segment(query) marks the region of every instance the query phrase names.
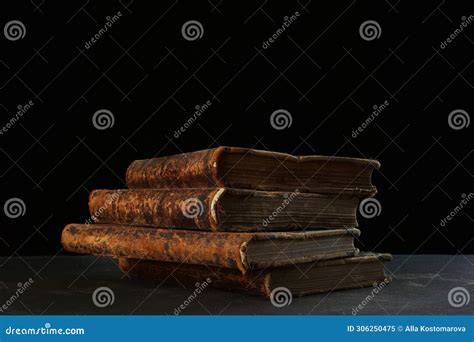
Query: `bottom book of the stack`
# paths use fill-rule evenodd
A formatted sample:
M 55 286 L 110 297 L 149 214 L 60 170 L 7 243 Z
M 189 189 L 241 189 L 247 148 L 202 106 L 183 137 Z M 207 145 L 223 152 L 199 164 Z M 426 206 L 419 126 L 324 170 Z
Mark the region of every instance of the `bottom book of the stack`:
M 319 230 L 302 232 L 214 232 L 131 226 L 116 224 L 69 224 L 63 229 L 62 242 L 65 250 L 70 252 L 108 256 L 119 259 L 120 268 L 132 278 L 156 280 L 162 282 L 169 278 L 191 284 L 200 283 L 207 279 L 216 287 L 270 296 L 273 290 L 280 287 L 285 287 L 295 296 L 300 296 L 342 289 L 367 287 L 376 284 L 389 281 L 384 272 L 384 264 L 393 258 L 388 254 L 360 254 L 354 243 L 355 238 L 359 236 L 360 231 L 356 229 Z
M 192 285 L 206 281 L 212 286 L 228 290 L 235 290 L 270 297 L 274 289 L 284 287 L 290 291 L 293 296 L 300 296 L 345 289 L 368 287 L 390 282 L 390 278 L 385 275 L 384 264 L 392 259 L 391 254 L 381 254 L 363 253 L 358 256 L 328 260 L 323 260 L 313 263 L 306 263 L 280 267 L 274 267 L 251 271 L 244 274 L 237 270 L 221 267 L 215 267 L 202 265 L 123 258 L 119 258 L 119 266 L 122 271 L 133 279 L 163 283 L 168 282 L 177 282 Z

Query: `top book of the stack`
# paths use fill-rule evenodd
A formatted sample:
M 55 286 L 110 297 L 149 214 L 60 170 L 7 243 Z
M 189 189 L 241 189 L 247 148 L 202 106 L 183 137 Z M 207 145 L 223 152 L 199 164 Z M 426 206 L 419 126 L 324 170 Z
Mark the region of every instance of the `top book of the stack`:
M 295 156 L 282 153 L 234 147 L 222 147 L 164 157 L 134 161 L 128 168 L 126 178 L 128 187 L 134 189 L 147 188 L 162 189 L 185 188 L 205 188 L 222 187 L 270 191 L 293 191 L 297 189 L 302 192 L 347 194 L 365 197 L 375 195 L 376 189 L 371 182 L 372 171 L 380 167 L 379 161 L 344 157 L 311 155 L 307 156 Z

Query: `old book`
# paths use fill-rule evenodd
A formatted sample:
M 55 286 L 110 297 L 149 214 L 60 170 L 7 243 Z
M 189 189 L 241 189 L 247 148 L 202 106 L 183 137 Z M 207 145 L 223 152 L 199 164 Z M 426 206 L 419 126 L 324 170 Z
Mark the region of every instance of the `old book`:
M 333 193 L 339 193 L 343 192 L 365 196 L 374 194 L 375 188 L 370 181 L 373 170 L 380 167 L 380 163 L 374 160 L 329 156 L 295 156 L 282 153 L 233 147 L 219 147 L 211 149 L 158 158 L 134 161 L 128 168 L 126 176 L 128 188 L 199 188 L 224 187 L 273 191 L 292 191 L 297 188 L 302 192 Z
M 354 255 L 357 251 L 354 247 L 354 237 L 359 235 L 360 231 L 356 229 L 347 229 L 319 231 L 297 232 L 247 233 L 206 232 L 125 226 L 116 225 L 83 224 L 68 224 L 62 232 L 62 243 L 66 251 L 80 253 L 144 259 L 195 264 L 202 264 L 237 269 L 244 273 L 248 270 L 276 266 Z
M 297 190 L 290 193 L 219 188 L 209 189 L 176 189 L 172 190 L 156 189 L 112 190 L 96 190 L 91 193 L 89 199 L 89 212 L 94 221 L 101 223 L 116 223 L 134 225 L 219 231 L 299 230 L 307 228 L 344 228 L 357 227 L 356 213 L 359 199 L 354 196 L 331 194 L 315 194 L 301 193 Z
M 391 279 L 384 274 L 384 263 L 392 259 L 390 254 L 364 254 L 362 255 L 348 258 L 320 261 L 315 263 L 301 264 L 282 267 L 268 268 L 262 271 L 253 271 L 242 274 L 234 270 L 222 268 L 208 267 L 200 265 L 183 264 L 134 259 L 119 258 L 119 266 L 123 272 L 132 278 L 162 282 L 172 282 L 176 281 L 193 286 L 197 283 L 201 284 L 205 282 L 214 287 L 262 295 L 269 298 L 274 291 L 274 296 L 278 296 L 277 292 L 283 288 L 287 289 L 294 296 L 300 296 L 325 292 L 342 289 L 367 287 L 382 284 L 386 285 Z

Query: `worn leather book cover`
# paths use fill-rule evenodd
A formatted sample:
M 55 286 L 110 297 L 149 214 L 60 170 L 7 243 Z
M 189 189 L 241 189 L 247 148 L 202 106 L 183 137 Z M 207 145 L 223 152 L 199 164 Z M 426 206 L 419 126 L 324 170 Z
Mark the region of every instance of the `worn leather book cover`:
M 372 160 L 342 157 L 313 155 L 307 156 L 295 156 L 282 153 L 234 147 L 222 147 L 164 157 L 133 161 L 126 172 L 127 187 L 132 188 L 202 188 L 223 187 L 272 191 L 292 191 L 297 188 L 302 192 L 325 193 L 341 193 L 360 194 L 365 196 L 375 193 L 375 188 L 371 182 L 371 176 L 374 169 L 378 169 L 380 165 L 378 161 Z
M 292 265 L 248 272 L 244 274 L 231 269 L 211 267 L 196 265 L 123 258 L 119 258 L 119 267 L 129 277 L 142 281 L 151 281 L 161 283 L 178 283 L 193 286 L 197 283 L 205 282 L 209 285 L 218 288 L 229 290 L 233 290 L 270 297 L 273 290 L 283 287 L 294 296 L 300 296 L 320 293 L 343 289 L 357 288 L 375 286 L 379 284 L 386 285 L 392 280 L 384 274 L 384 264 L 392 259 L 391 254 L 373 254 L 369 253 L 353 257 L 329 260 L 322 260 L 315 263 Z
M 244 273 L 248 270 L 348 256 L 354 255 L 357 251 L 354 247 L 354 237 L 359 236 L 360 231 L 356 229 L 347 229 L 301 232 L 282 232 L 238 233 L 192 231 L 100 224 L 68 224 L 62 232 L 62 243 L 65 250 L 70 252 L 90 254 L 195 264 L 201 264 L 234 269 Z
M 356 213 L 360 198 L 355 196 L 332 194 L 316 194 L 302 193 L 297 190 L 290 193 L 221 188 L 211 188 L 207 189 L 171 189 L 94 190 L 89 196 L 89 210 L 93 221 L 100 223 L 114 223 L 143 226 L 220 231 L 269 231 L 296 230 L 320 228 L 349 228 L 358 226 Z

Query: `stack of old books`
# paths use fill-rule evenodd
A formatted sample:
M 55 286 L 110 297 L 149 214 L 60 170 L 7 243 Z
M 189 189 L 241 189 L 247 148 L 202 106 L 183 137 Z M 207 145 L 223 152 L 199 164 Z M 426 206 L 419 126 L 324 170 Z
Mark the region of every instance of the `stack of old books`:
M 201 283 L 206 280 L 214 286 L 271 296 L 273 290 L 282 288 L 296 296 L 335 290 L 369 286 L 387 280 L 384 271 L 384 263 L 392 258 L 387 254 L 360 253 L 354 246 L 354 239 L 359 236 L 356 214 L 360 200 L 375 194 L 376 190 L 371 181 L 372 172 L 380 166 L 377 161 L 341 157 L 309 156 L 294 156 L 281 153 L 229 147 L 217 148 L 165 157 L 134 161 L 128 168 L 126 176 L 128 189 L 112 190 L 95 190 L 90 194 L 89 208 L 92 221 L 84 224 L 69 224 L 63 229 L 62 242 L 67 251 L 117 257 L 122 270 L 132 277 L 163 281 L 171 277 L 185 283 Z

